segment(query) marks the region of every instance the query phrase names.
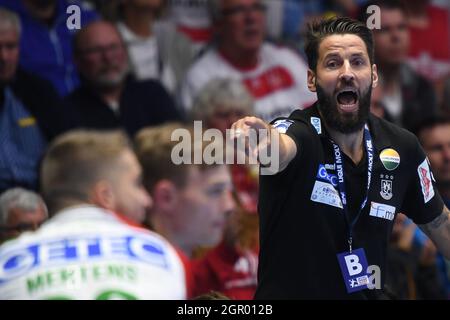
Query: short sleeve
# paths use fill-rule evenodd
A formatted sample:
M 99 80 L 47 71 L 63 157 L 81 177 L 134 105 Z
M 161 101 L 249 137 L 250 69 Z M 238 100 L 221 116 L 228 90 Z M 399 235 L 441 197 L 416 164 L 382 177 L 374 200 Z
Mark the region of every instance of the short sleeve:
M 429 162 L 422 148 L 415 137 L 413 148 L 412 146 L 412 153 L 409 157 L 411 160 L 409 168 L 411 170 L 408 174 L 410 176 L 405 197 L 402 205 L 401 212 L 405 213 L 410 218 L 417 224 L 426 224 L 432 221 L 442 213 L 444 205 L 443 201 L 437 190 Z
M 291 172 L 300 162 L 301 157 L 305 154 L 310 154 L 311 150 L 318 147 L 317 145 L 313 145 L 317 143 L 317 134 L 305 123 L 299 120 L 290 118 L 277 118 L 271 122 L 272 127 L 278 130 L 280 133 L 285 134 L 295 141 L 297 149 L 297 153 L 286 169 L 279 173 L 279 174 L 283 175 L 287 172 Z

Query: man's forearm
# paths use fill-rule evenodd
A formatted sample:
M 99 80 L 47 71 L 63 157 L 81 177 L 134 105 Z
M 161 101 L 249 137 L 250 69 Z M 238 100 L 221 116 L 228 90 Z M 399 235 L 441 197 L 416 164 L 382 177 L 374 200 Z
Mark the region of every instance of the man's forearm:
M 450 217 L 450 212 L 448 208 L 444 206 L 443 212 L 436 218 L 431 222 L 424 225 L 420 225 L 420 227 L 430 238 L 434 243 L 440 252 L 448 259 L 450 259 L 450 222 L 449 215 Z

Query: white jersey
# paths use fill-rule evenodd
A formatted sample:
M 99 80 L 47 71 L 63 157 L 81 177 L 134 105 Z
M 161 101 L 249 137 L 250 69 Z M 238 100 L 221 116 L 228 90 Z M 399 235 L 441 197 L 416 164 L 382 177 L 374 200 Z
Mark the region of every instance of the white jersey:
M 270 121 L 277 117 L 288 116 L 295 109 L 307 107 L 316 100 L 316 95 L 309 91 L 307 87 L 307 66 L 297 54 L 288 48 L 279 47 L 265 42 L 261 49 L 258 64 L 253 70 L 241 70 L 231 64 L 215 49 L 209 50 L 191 67 L 183 84 L 181 92 L 181 103 L 189 112 L 196 96 L 203 87 L 214 78 L 230 78 L 242 80 L 245 85 L 255 100 L 255 114 L 265 120 Z
M 66 209 L 47 222 L 36 232 L 24 234 L 18 238 L 5 243 L 0 249 L 0 299 L 73 299 L 82 300 L 139 299 L 186 299 L 186 283 L 184 267 L 174 248 L 160 236 L 147 230 L 129 226 L 120 220 L 111 212 L 92 206 L 82 206 Z
M 189 39 L 195 43 L 198 43 L 200 47 L 211 39 L 211 21 L 208 10 L 207 3 L 208 0 L 174 0 L 170 2 L 169 11 L 170 20 L 174 22 L 178 26 L 179 30 L 185 34 Z

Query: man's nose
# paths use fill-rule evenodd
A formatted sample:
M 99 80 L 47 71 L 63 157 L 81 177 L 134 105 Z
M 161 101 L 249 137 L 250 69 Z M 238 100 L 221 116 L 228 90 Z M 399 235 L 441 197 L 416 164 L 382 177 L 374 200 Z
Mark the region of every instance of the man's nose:
M 3 46 L 0 46 L 0 61 L 5 62 L 7 59 L 8 54 L 8 50 Z
M 142 196 L 142 200 L 143 204 L 146 209 L 151 209 L 151 208 L 153 205 L 153 200 L 150 194 L 145 190 L 143 190 Z
M 231 191 L 226 191 L 222 199 L 222 208 L 224 213 L 229 213 L 235 210 L 235 201 L 234 199 Z
M 348 83 L 353 81 L 355 77 L 351 66 L 349 61 L 345 61 L 342 67 L 340 77 L 339 75 L 340 80 L 344 81 Z

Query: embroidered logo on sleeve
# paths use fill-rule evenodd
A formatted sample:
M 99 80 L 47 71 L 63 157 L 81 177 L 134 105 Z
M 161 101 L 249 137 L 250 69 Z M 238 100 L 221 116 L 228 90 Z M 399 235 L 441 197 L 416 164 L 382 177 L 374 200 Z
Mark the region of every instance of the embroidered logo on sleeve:
M 432 176 L 430 168 L 428 164 L 427 159 L 425 159 L 418 167 L 418 173 L 422 191 L 424 198 L 424 203 L 428 202 L 433 198 L 435 194 L 434 189 L 432 183 Z
M 322 134 L 321 119 L 317 117 L 311 117 L 310 119 L 311 123 L 316 130 L 318 134 Z
M 293 123 L 293 121 L 291 120 L 285 119 L 281 119 L 275 121 L 272 126 L 276 129 L 281 133 L 286 133 L 288 129 Z

